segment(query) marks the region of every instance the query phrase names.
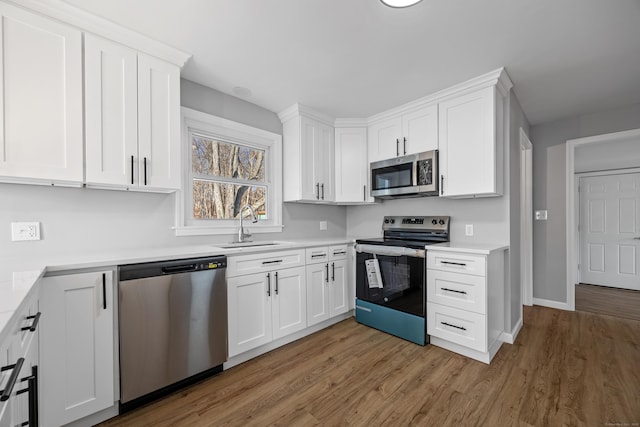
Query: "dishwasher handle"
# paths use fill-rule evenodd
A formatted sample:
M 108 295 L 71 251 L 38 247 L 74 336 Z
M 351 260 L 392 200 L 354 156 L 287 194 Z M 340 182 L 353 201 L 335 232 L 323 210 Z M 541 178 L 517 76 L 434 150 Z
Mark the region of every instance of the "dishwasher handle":
M 167 274 L 172 274 L 176 273 L 185 272 L 195 271 L 197 268 L 196 264 L 184 264 L 186 265 L 168 266 L 162 267 L 162 273 Z

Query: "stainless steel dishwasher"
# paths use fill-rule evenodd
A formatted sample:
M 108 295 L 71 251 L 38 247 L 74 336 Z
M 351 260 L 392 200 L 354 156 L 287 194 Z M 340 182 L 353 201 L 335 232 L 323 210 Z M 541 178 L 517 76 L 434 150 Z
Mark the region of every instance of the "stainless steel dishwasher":
M 227 301 L 226 272 L 227 260 L 225 256 L 197 258 L 119 266 L 119 292 L 120 394 L 120 411 L 125 412 L 184 386 L 221 371 L 223 362 L 227 360 Z

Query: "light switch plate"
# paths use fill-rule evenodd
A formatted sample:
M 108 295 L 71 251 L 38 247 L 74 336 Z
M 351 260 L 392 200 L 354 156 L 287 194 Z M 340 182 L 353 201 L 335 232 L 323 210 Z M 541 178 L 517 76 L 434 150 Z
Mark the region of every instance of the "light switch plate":
M 327 230 L 327 221 L 320 221 L 320 230 Z
M 39 222 L 11 222 L 12 232 L 12 241 L 21 241 L 36 240 L 40 240 L 40 226 Z
M 539 210 L 535 211 L 535 219 L 538 220 L 547 220 L 547 210 Z
M 473 236 L 474 232 L 474 228 L 473 224 L 466 224 L 465 227 L 465 235 L 468 236 Z

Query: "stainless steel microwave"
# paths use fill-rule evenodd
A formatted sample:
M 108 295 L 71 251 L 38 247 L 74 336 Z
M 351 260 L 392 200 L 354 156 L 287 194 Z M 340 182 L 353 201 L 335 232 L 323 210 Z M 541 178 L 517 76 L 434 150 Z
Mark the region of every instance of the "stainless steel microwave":
M 373 197 L 386 199 L 391 198 L 427 196 L 437 195 L 439 190 L 438 183 L 438 149 L 370 163 L 371 173 L 371 189 Z

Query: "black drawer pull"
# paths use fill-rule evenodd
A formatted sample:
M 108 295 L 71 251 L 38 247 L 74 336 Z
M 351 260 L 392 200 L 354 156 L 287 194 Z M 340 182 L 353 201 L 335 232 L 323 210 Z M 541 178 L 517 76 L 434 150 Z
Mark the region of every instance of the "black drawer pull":
M 442 264 L 454 265 L 459 266 L 465 266 L 468 264 L 464 263 L 455 262 L 447 261 L 441 261 Z
M 333 255 L 343 255 L 347 253 L 344 251 L 340 251 L 338 252 L 334 252 Z
M 313 254 L 312 253 L 311 258 L 323 257 L 325 257 L 328 255 L 325 253 L 321 253 L 323 254 Z
M 267 292 L 267 296 L 270 297 L 271 295 L 271 273 L 267 273 Z
M 283 261 L 281 258 L 280 260 L 264 261 L 261 263 L 264 265 L 279 263 L 283 262 Z
M 103 301 L 103 309 L 105 310 L 107 309 L 106 284 L 106 273 L 102 273 L 102 281 Z
M 467 292 L 465 291 L 456 290 L 447 288 L 441 288 L 441 290 L 446 291 L 462 294 L 467 294 Z
M 35 315 L 27 316 L 26 319 L 33 319 L 33 323 L 29 326 L 23 327 L 21 329 L 22 331 L 26 331 L 35 332 L 37 328 L 40 319 L 41 313 L 42 312 L 39 312 Z
M 461 330 L 466 331 L 467 329 L 463 327 L 447 323 L 448 322 L 441 322 L 441 324 Z
M 0 396 L 0 401 L 4 402 L 9 399 L 11 394 L 14 387 L 20 371 L 24 362 L 24 358 L 19 358 L 15 365 L 11 365 L 0 368 L 0 373 L 8 370 L 13 369 L 13 370 L 8 380 L 6 387 L 2 392 Z

